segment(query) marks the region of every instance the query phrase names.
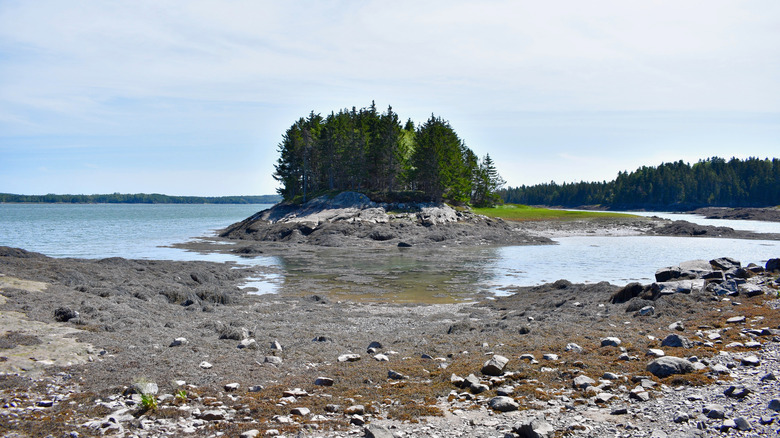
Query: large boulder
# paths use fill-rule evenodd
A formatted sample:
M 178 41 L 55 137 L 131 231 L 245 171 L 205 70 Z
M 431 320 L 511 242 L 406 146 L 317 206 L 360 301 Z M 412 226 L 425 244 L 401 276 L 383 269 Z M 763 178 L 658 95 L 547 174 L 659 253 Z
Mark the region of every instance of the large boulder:
M 765 270 L 768 272 L 772 272 L 780 270 L 780 258 L 773 258 L 768 260 L 765 266 Z
M 661 345 L 667 347 L 672 347 L 691 348 L 694 343 L 685 337 L 678 334 L 670 334 L 663 340 Z
M 665 356 L 654 360 L 647 365 L 647 371 L 658 377 L 664 378 L 674 374 L 685 374 L 694 371 L 694 365 L 689 361 L 682 358 L 671 356 Z
M 720 257 L 722 258 L 717 258 L 709 262 L 712 267 L 718 270 L 723 271 L 728 271 L 732 269 L 740 268 L 742 263 L 732 258 L 726 257 Z

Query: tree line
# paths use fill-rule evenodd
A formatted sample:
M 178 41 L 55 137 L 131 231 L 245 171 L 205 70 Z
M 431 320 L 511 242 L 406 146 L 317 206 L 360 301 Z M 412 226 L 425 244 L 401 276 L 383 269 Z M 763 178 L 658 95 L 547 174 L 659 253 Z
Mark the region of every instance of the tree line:
M 308 117 L 297 120 L 284 134 L 278 148 L 280 156 L 275 166 L 274 178 L 282 184 L 278 192 L 286 201 L 303 202 L 321 193 L 351 190 L 362 192 L 374 197 L 420 201 L 447 202 L 459 205 L 489 206 L 501 201 L 496 191 L 504 184 L 489 154 L 480 160 L 464 143 L 447 121 L 434 115 L 417 127 L 410 119 L 404 125 L 390 106 L 381 114 L 373 102 L 370 107 L 359 109 L 343 109 L 323 117 L 312 111 Z
M 510 187 L 500 192 L 504 202 L 534 205 L 545 205 L 571 207 L 599 205 L 615 209 L 685 210 L 708 206 L 737 207 L 760 207 L 780 205 L 780 159 L 761 159 L 752 157 L 744 160 L 733 158 L 727 161 L 723 158 L 713 157 L 691 165 L 682 161 L 664 163 L 656 167 L 644 166 L 632 172 L 619 172 L 615 180 L 608 182 L 586 182 L 558 184 L 554 182 L 530 186 Z
M 122 194 L 118 193 L 108 194 L 78 195 L 59 195 L 55 194 L 39 195 L 24 195 L 0 193 L 0 203 L 63 203 L 82 204 L 113 203 L 132 204 L 274 204 L 280 201 L 281 197 L 277 195 L 243 196 L 203 197 L 189 196 L 173 196 L 158 194 Z

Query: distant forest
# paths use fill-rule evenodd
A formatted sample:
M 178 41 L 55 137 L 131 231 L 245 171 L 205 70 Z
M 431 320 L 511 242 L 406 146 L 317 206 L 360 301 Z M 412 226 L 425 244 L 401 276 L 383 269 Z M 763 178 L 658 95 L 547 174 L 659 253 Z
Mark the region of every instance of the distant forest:
M 374 102 L 369 108 L 334 111 L 325 117 L 312 112 L 307 118 L 300 118 L 284 134 L 278 149 L 280 156 L 275 167 L 274 178 L 283 185 L 278 191 L 287 201 L 301 202 L 323 193 L 349 190 L 362 192 L 375 199 L 446 202 L 458 205 L 491 206 L 501 201 L 496 192 L 504 184 L 488 154 L 481 161 L 459 137 L 447 121 L 433 115 L 417 128 L 411 120 L 402 125 L 397 114 L 389 106 L 385 113 L 378 113 Z
M 41 195 L 21 195 L 0 193 L 0 203 L 58 203 L 91 204 L 103 203 L 116 204 L 243 204 L 274 204 L 280 201 L 281 197 L 277 195 L 245 196 L 205 197 L 183 196 L 171 196 L 159 194 L 121 194 L 117 193 L 111 194 L 79 195 L 57 195 L 53 194 Z
M 743 160 L 733 158 L 729 160 L 713 157 L 691 165 L 680 161 L 662 164 L 657 167 L 642 167 L 632 172 L 619 172 L 617 178 L 610 182 L 586 182 L 558 184 L 554 182 L 532 186 L 510 187 L 500 192 L 503 201 L 507 203 L 572 207 L 597 205 L 615 209 L 684 210 L 708 206 L 737 207 L 763 207 L 780 205 L 780 158 L 766 159 L 750 158 Z

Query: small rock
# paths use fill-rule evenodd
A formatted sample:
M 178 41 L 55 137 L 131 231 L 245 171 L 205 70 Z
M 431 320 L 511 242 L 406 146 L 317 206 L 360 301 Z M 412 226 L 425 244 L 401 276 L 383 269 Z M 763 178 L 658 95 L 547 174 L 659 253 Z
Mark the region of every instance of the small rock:
M 365 409 L 363 405 L 352 405 L 345 409 L 345 414 L 350 415 L 361 415 L 365 414 Z
M 771 381 L 775 381 L 776 379 L 776 377 L 773 372 L 770 372 L 761 377 L 761 381 L 764 382 Z
M 723 432 L 727 432 L 731 429 L 736 428 L 736 424 L 734 420 L 729 419 L 725 419 L 720 427 L 720 431 Z
M 506 357 L 498 355 L 494 355 L 491 359 L 486 362 L 482 368 L 481 372 L 486 375 L 495 376 L 499 376 L 503 374 L 503 371 L 509 360 Z
M 725 418 L 725 410 L 723 406 L 718 404 L 708 404 L 703 407 L 702 411 L 708 418 L 715 419 L 721 419 Z
M 202 413 L 198 418 L 205 421 L 220 421 L 225 419 L 225 413 L 220 410 L 209 410 Z
M 693 364 L 689 361 L 682 358 L 671 356 L 667 356 L 656 359 L 647 365 L 647 370 L 656 376 L 662 378 L 674 374 L 685 374 L 694 371 Z
M 610 412 L 611 415 L 624 415 L 628 414 L 628 410 L 627 407 L 621 407 L 615 409 Z
M 559 360 L 559 356 L 557 354 L 547 353 L 542 356 L 544 360 L 552 361 L 556 361 Z
M 690 348 L 694 345 L 690 340 L 683 336 L 676 334 L 670 334 L 662 341 L 661 345 L 667 347 L 675 347 Z
M 236 391 L 239 389 L 240 385 L 239 383 L 229 383 L 231 384 L 226 384 L 224 387 L 225 391 L 230 392 Z
M 573 384 L 575 388 L 580 389 L 585 389 L 590 386 L 592 386 L 595 382 L 595 380 L 587 376 L 583 375 L 577 377 L 573 380 Z
M 281 344 L 278 341 L 274 340 L 270 345 L 271 350 L 276 350 L 280 351 L 283 349 Z
M 734 421 L 737 429 L 741 431 L 748 431 L 752 430 L 752 426 L 750 424 L 748 420 L 743 417 L 738 417 L 734 419 Z
M 402 374 L 392 370 L 388 370 L 388 378 L 394 380 L 403 380 L 408 378 L 408 377 Z
M 289 412 L 293 415 L 304 416 L 306 416 L 310 414 L 310 410 L 308 408 L 304 407 L 298 407 L 293 409 Z
M 665 352 L 663 350 L 659 349 L 649 348 L 651 349 L 648 349 L 647 355 L 655 357 L 663 357 L 665 356 Z
M 778 412 L 780 412 L 780 400 L 776 399 L 771 399 L 768 405 L 768 409 Z
M 318 386 L 329 386 L 327 387 L 333 386 L 334 382 L 335 381 L 331 378 L 325 377 L 319 377 L 315 380 L 314 384 Z
M 760 365 L 760 361 L 756 356 L 750 355 L 751 356 L 743 357 L 741 360 L 741 365 L 746 366 L 756 366 Z
M 248 338 L 250 339 L 245 339 L 241 340 L 238 346 L 239 349 L 257 349 L 257 344 L 255 339 Z
M 383 354 L 376 354 L 376 355 L 372 357 L 377 361 L 389 361 L 389 357 Z
M 610 346 L 616 347 L 619 346 L 622 342 L 619 338 L 615 337 L 607 337 L 602 339 L 601 340 L 601 347 Z
M 283 359 L 281 357 L 275 356 L 266 356 L 264 359 L 264 363 L 267 363 L 273 365 L 280 365 L 283 363 Z
M 256 429 L 252 429 L 241 433 L 240 438 L 255 438 L 260 435 L 260 431 Z
M 353 354 L 344 354 L 338 357 L 338 362 L 355 362 L 361 359 L 360 354 L 356 354 L 352 353 Z
M 650 316 L 654 314 L 655 308 L 656 307 L 650 306 L 645 306 L 638 311 L 638 315 L 641 316 Z
M 248 392 L 259 392 L 263 390 L 264 388 L 263 386 L 259 385 L 253 385 L 248 388 Z
M 204 361 L 199 364 L 200 368 L 205 369 L 210 369 L 214 366 L 212 364 L 206 361 Z
M 571 351 L 575 353 L 581 353 L 584 351 L 582 347 L 575 343 L 568 343 L 565 348 L 564 350 L 568 352 L 569 351 Z
M 551 425 L 542 419 L 538 418 L 525 423 L 518 423 L 513 426 L 513 431 L 521 437 L 524 438 L 546 438 L 552 435 L 555 430 Z
M 740 399 L 748 396 L 751 391 L 747 388 L 743 386 L 736 387 L 732 385 L 727 388 L 724 392 L 726 396 L 734 398 L 738 398 Z
M 687 413 L 682 412 L 677 414 L 677 416 L 672 420 L 676 423 L 684 423 L 688 422 L 691 418 Z
M 66 322 L 72 319 L 76 319 L 79 317 L 79 313 L 67 307 L 59 307 L 54 312 L 54 317 L 56 321 L 61 322 Z
M 727 319 L 726 322 L 730 324 L 744 323 L 746 319 L 744 316 L 735 316 L 737 317 L 732 317 Z
M 173 340 L 169 346 L 170 347 L 175 347 L 185 345 L 186 345 L 190 342 L 186 338 L 182 337 L 178 337 Z
M 350 423 L 357 426 L 361 426 L 365 424 L 365 419 L 360 415 L 353 415 L 350 419 Z
M 519 406 L 512 398 L 505 396 L 498 396 L 491 399 L 489 403 L 490 408 L 496 411 L 503 412 L 508 412 L 518 410 Z
M 669 325 L 668 328 L 669 330 L 680 331 L 684 331 L 685 329 L 684 323 L 680 321 L 678 321 Z

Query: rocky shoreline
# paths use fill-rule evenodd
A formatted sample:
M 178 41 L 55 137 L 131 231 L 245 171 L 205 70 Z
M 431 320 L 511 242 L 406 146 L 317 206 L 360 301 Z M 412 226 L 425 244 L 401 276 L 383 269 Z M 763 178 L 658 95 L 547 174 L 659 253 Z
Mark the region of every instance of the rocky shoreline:
M 0 248 L 0 316 L 4 330 L 0 338 L 0 436 L 210 436 L 524 437 L 529 436 L 764 436 L 780 432 L 776 375 L 780 358 L 780 327 L 777 258 L 762 266 L 740 264 L 730 259 L 688 262 L 658 270 L 654 284 L 619 287 L 605 283 L 578 285 L 563 280 L 543 286 L 511 288 L 509 296 L 466 303 L 428 305 L 335 301 L 315 289 L 299 295 L 248 295 L 238 287 L 252 269 L 229 264 L 111 259 L 97 260 L 55 259 L 13 248 Z

